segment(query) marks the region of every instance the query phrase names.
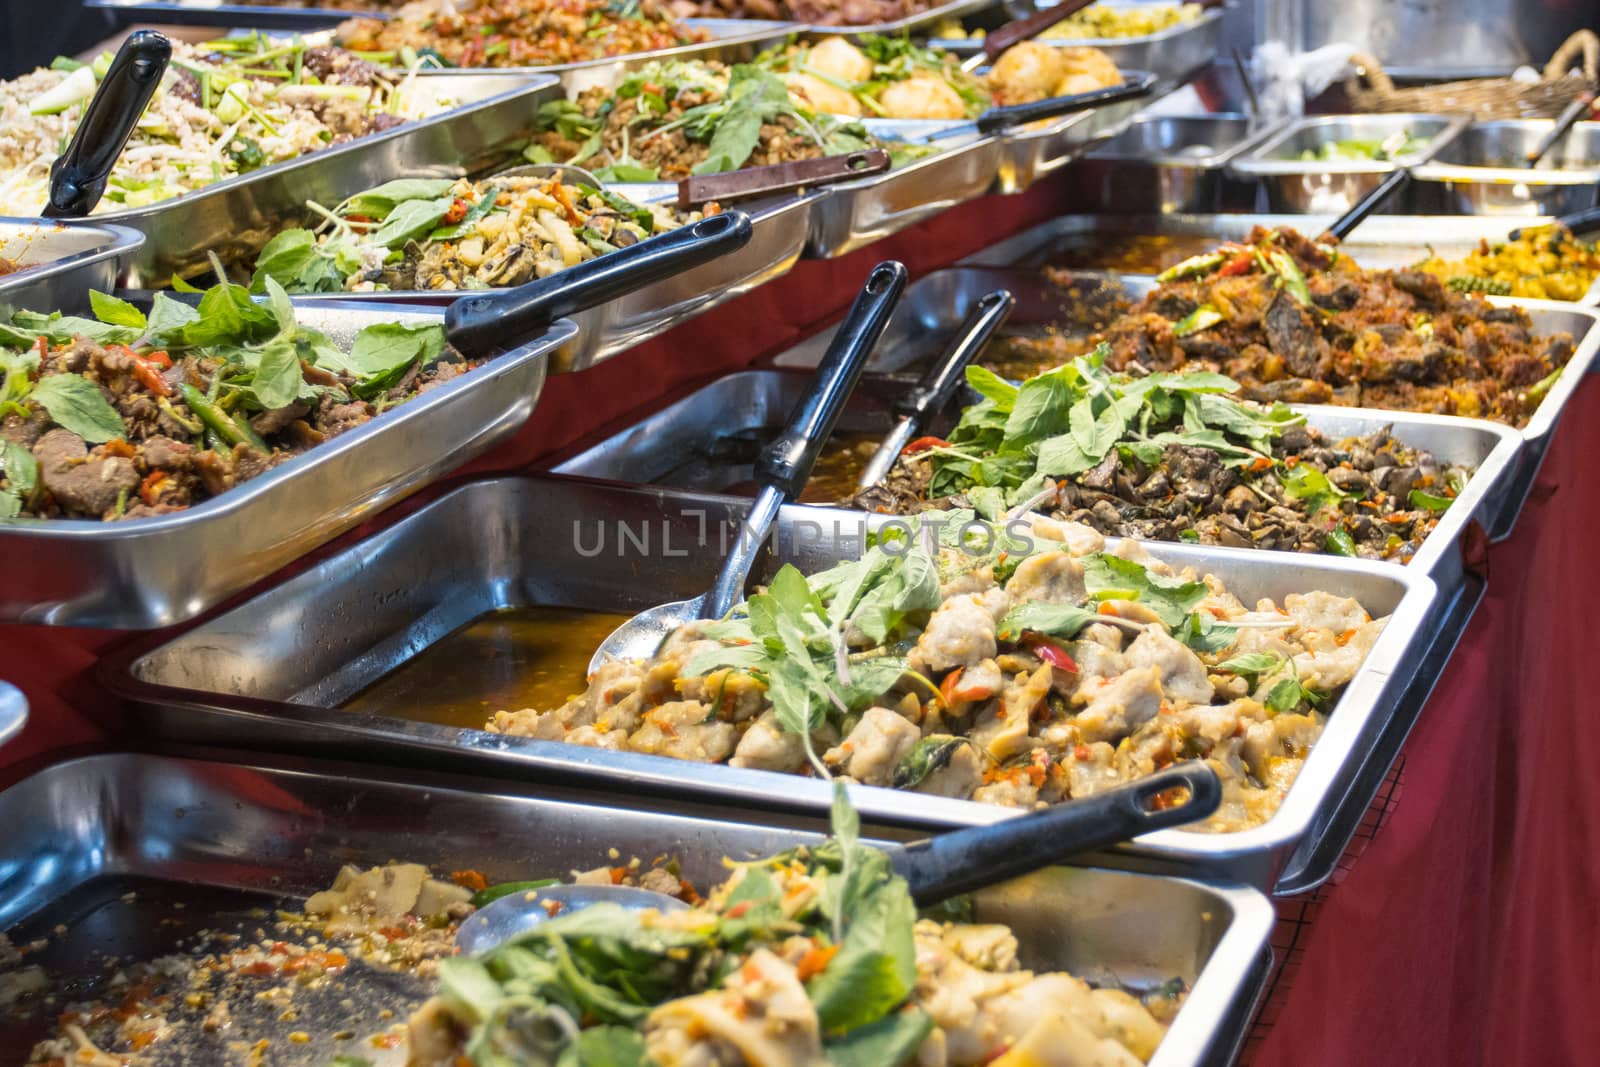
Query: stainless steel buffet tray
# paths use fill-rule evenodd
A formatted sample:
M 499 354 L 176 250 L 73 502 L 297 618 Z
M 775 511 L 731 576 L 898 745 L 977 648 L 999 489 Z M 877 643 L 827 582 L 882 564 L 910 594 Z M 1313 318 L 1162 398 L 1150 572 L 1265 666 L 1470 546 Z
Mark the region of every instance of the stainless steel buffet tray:
M 1102 50 L 1119 68 L 1152 71 L 1158 76 L 1163 87 L 1170 89 L 1186 82 L 1198 72 L 1218 59 L 1223 31 L 1223 12 L 1218 8 L 1206 12 L 1197 20 L 1170 27 L 1158 33 L 1139 37 L 1099 39 L 1072 39 L 1040 38 L 1043 43 L 1061 47 L 1085 46 Z M 929 44 L 960 53 L 971 54 L 981 46 L 981 39 L 932 39 Z M 1138 5 L 1112 3 L 1107 6 L 1126 8 Z
M 496 609 L 547 604 L 629 612 L 701 591 L 720 561 L 716 532 L 734 530 L 745 501 L 556 477 L 483 480 L 458 489 L 401 522 L 195 628 L 130 648 L 104 661 L 99 679 L 134 705 L 144 730 L 188 741 L 252 747 L 294 747 L 356 758 L 466 766 L 486 775 L 588 782 L 620 793 L 711 800 L 742 810 L 778 810 L 820 815 L 829 810 L 830 790 L 822 780 L 526 739 L 340 709 L 342 704 L 440 638 Z M 1111 865 L 1212 874 L 1268 888 L 1301 850 L 1315 849 L 1319 831 L 1348 799 L 1349 784 L 1413 680 L 1436 587 L 1418 571 L 1360 561 L 1159 544 L 1147 546 L 1162 560 L 1214 573 L 1245 601 L 1316 589 L 1357 598 L 1374 616 L 1390 615 L 1388 629 L 1332 711 L 1326 728 L 1277 813 L 1262 826 L 1231 834 L 1155 832 L 1101 858 Z M 866 523 L 886 518 L 827 508 L 789 507 L 780 518 L 775 555 L 810 572 L 859 551 Z M 930 829 L 992 822 L 1020 814 L 1012 809 L 872 787 L 855 787 L 851 793 L 868 822 Z M 641 533 L 655 552 L 636 548 Z
M 67 223 L 39 219 L 0 217 L 0 258 L 18 265 L 14 272 L 0 276 L 0 306 L 82 310 L 88 308 L 88 290 L 113 291 L 122 263 L 134 255 L 145 240 L 142 234 L 126 227 L 78 221 Z
M 1428 207 L 1448 213 L 1480 215 L 1564 215 L 1595 206 L 1600 185 L 1600 122 L 1579 122 L 1535 169 L 1522 165 L 1525 156 L 1553 126 L 1553 120 L 1506 120 L 1475 123 L 1416 170 L 1419 197 L 1435 196 Z
M 831 26 L 816 24 L 807 24 L 804 29 L 812 33 L 855 37 L 864 34 L 908 34 L 935 26 L 946 19 L 952 19 L 984 11 L 998 6 L 1001 0 L 950 0 L 902 18 L 879 23 L 845 26 Z
M 545 379 L 547 362 L 573 343 L 578 330 L 569 320 L 560 320 L 542 334 L 306 453 L 192 508 L 162 516 L 113 522 L 67 519 L 13 519 L 0 523 L 0 555 L 28 563 L 15 568 L 0 594 L 0 621 L 148 630 L 188 620 L 489 448 L 521 426 L 533 410 Z M 352 304 L 299 307 L 296 320 L 347 347 L 361 328 L 374 323 L 441 321 L 442 310 Z
M 1133 99 L 1013 129 L 998 135 L 1003 147 L 996 188 L 999 193 L 1014 193 L 1024 191 L 1040 179 L 1066 166 L 1102 140 L 1122 132 L 1133 119 L 1151 101 L 1149 96 Z M 1122 72 L 1126 83 L 1154 84 L 1158 78 L 1147 70 L 1122 67 Z
M 12 829 L 10 854 L 21 862 L 0 869 L 0 924 L 19 945 L 43 937 L 49 945 L 27 958 L 55 975 L 85 981 L 97 978 L 103 957 L 146 958 L 172 951 L 178 935 L 203 926 L 260 925 L 247 911 L 326 888 L 341 865 L 373 866 L 396 860 L 424 863 L 437 873 L 476 868 L 492 882 L 550 876 L 615 863 L 614 857 L 677 857 L 684 876 L 704 888 L 726 878 L 722 857 L 755 858 L 820 839 L 816 830 L 730 822 L 707 809 L 629 809 L 626 799 L 543 790 L 533 796 L 502 783 L 491 793 L 482 781 L 411 771 L 401 780 L 369 768 L 306 761 L 276 761 L 271 766 L 116 753 L 54 765 L 0 793 L 0 816 Z M 1273 922 L 1272 906 L 1257 892 L 1238 886 L 1077 867 L 1055 867 L 977 894 L 977 920 L 1009 923 L 1019 936 L 1023 965 L 1152 988 L 1177 976 L 1193 987 L 1151 1062 L 1154 1067 L 1193 1067 L 1230 1061 L 1265 977 L 1259 966 Z M 320 1065 L 357 1042 L 292 1044 L 273 1041 L 273 1064 Z M 405 1019 L 406 1005 L 392 988 L 362 989 L 361 968 L 351 968 L 346 993 L 363 1008 L 388 1001 L 396 1021 Z M 406 1053 L 361 1044 L 360 1055 L 383 1067 L 399 1067 Z M 0 1027 L 22 1029 L 22 1019 L 6 1019 Z M 7 1046 L 27 1049 L 19 1034 Z
M 1182 115 L 1148 115 L 1135 118 L 1126 130 L 1091 149 L 1073 166 L 1072 177 L 1075 202 L 1083 204 L 1079 212 L 1141 213 L 1212 212 L 1223 209 L 1227 184 L 1245 186 L 1226 171 L 1228 162 L 1274 132 L 1276 125 L 1252 131 L 1247 115 L 1230 113 L 1203 113 Z
M 308 199 L 332 206 L 351 194 L 398 177 L 446 177 L 478 172 L 511 160 L 504 146 L 526 133 L 540 104 L 560 94 L 556 79 L 482 73 L 447 81 L 417 80 L 408 91 L 459 105 L 440 114 L 219 182 L 196 191 L 140 208 L 104 212 L 93 216 L 93 221 L 121 224 L 146 234 L 146 244 L 124 269 L 120 282 L 131 289 L 165 286 L 174 273 L 190 273 L 205 268 L 207 252 L 216 252 L 226 263 L 251 258 L 279 231 L 285 219 L 303 216 Z
M 578 338 L 551 357 L 550 372 L 561 373 L 582 370 L 648 340 L 685 321 L 787 273 L 805 250 L 812 212 L 824 193 L 814 192 L 738 205 L 753 220 L 753 239 L 742 248 L 703 265 L 645 287 L 629 295 L 570 316 L 578 329 Z M 365 303 L 421 305 L 447 304 L 458 297 L 492 290 L 422 291 L 316 294 L 296 298 L 306 306 L 355 300 Z M 617 186 L 624 195 L 630 195 L 630 186 Z
M 551 469 L 556 473 L 703 492 L 726 492 L 731 482 L 748 480 L 748 474 L 711 464 L 693 484 L 672 477 L 675 469 L 691 456 L 713 456 L 717 440 L 737 434 L 770 429 L 775 434 L 810 379 L 810 374 L 757 369 L 725 376 L 612 436 L 591 445 Z M 1488 421 L 1316 405 L 1295 405 L 1307 418 L 1307 425 L 1334 439 L 1364 435 L 1390 425 L 1399 441 L 1433 453 L 1441 462 L 1471 467 L 1474 474 L 1409 565 L 1428 575 L 1443 590 L 1455 588 L 1465 578 L 1460 540 L 1473 520 L 1488 529 L 1504 502 L 1502 485 L 1522 443 L 1517 431 Z M 887 432 L 895 418 L 885 405 L 859 404 L 840 428 Z M 894 384 L 883 382 L 873 391 L 892 396 Z
M 1425 114 L 1360 114 L 1311 116 L 1291 121 L 1274 135 L 1232 161 L 1232 169 L 1242 176 L 1259 180 L 1265 185 L 1270 211 L 1340 214 L 1355 205 L 1398 167 L 1422 165 L 1453 142 L 1469 124 L 1469 117 Z M 1300 159 L 1301 151 L 1318 149 L 1325 144 L 1349 139 L 1378 140 L 1401 133 L 1427 139 L 1423 145 L 1390 161 L 1371 160 L 1307 161 Z
M 251 5 L 221 2 L 217 0 L 84 0 L 83 9 L 109 14 L 118 24 L 127 25 L 136 23 L 258 29 L 280 31 L 314 30 L 333 26 L 349 18 L 364 16 L 382 17 L 382 13 L 320 8 L 313 5 L 304 7 Z

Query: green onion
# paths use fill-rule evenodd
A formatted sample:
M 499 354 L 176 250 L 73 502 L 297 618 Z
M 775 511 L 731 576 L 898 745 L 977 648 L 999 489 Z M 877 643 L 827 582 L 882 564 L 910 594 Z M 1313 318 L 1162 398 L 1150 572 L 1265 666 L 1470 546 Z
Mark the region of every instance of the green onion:
M 1173 330 L 1174 336 L 1181 338 L 1202 331 L 1225 321 L 1227 317 L 1219 311 L 1207 305 L 1202 305 L 1174 325 Z
M 474 894 L 468 902 L 475 908 L 482 908 L 500 898 L 521 892 L 528 892 L 558 884 L 559 879 L 542 879 L 538 880 L 499 883 L 488 887 Z

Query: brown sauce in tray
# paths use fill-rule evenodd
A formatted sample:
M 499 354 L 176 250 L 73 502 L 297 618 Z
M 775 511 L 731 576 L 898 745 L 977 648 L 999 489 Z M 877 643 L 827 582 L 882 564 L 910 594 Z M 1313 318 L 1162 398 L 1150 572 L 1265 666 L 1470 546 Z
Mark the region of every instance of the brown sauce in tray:
M 1190 257 L 1212 252 L 1221 241 L 1214 235 L 1145 234 L 1126 232 L 1090 232 L 1061 236 L 1045 250 L 1041 266 L 1076 269 L 1112 270 L 1127 273 L 1158 273 Z
M 347 702 L 342 709 L 477 730 L 498 710 L 554 709 L 585 688 L 587 666 L 598 645 L 629 616 L 554 607 L 530 607 L 494 612 L 481 617 L 440 640 Z
M 806 503 L 830 503 L 847 499 L 855 495 L 860 475 L 882 441 L 883 435 L 865 432 L 836 431 L 819 457 L 810 479 L 798 499 Z

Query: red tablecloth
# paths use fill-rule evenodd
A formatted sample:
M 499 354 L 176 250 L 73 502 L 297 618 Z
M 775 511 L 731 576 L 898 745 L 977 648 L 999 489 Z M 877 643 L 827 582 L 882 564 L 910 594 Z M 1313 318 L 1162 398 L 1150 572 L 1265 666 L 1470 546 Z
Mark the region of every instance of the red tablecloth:
M 1529 503 L 1513 539 L 1491 550 L 1489 592 L 1405 750 L 1404 786 L 1381 831 L 1345 876 L 1310 905 L 1286 903 L 1283 912 L 1315 915 L 1272 1009 L 1272 1025 L 1248 1049 L 1253 1067 L 1367 1064 L 1572 1064 L 1593 1062 L 1600 1043 L 1600 959 L 1594 910 L 1600 901 L 1600 780 L 1583 769 L 1600 744 L 1600 727 L 1587 686 L 1586 654 L 1596 654 L 1588 598 L 1596 582 L 1584 549 L 1600 522 L 1600 491 L 1584 478 L 1586 457 L 1600 455 L 1600 382 L 1584 384 L 1563 425 L 1541 479 L 1555 490 Z M 553 379 L 529 428 L 471 468 L 477 472 L 521 467 L 695 379 L 743 366 L 754 356 L 785 348 L 842 310 L 873 261 L 894 256 L 923 273 L 1069 208 L 1048 182 L 1019 197 L 979 201 L 838 262 L 800 264 L 792 274 L 589 372 Z M 0 784 L 75 747 L 116 741 L 121 718 L 82 677 L 112 634 L 5 626 L 0 631 L 0 676 L 22 686 L 34 709 L 24 737 L 0 751 Z M 415 500 L 383 515 L 383 524 L 418 505 Z

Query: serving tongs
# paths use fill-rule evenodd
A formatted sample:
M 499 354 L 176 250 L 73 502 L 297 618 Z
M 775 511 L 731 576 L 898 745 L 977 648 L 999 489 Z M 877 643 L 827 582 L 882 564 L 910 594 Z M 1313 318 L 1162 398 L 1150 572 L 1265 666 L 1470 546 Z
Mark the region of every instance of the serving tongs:
M 880 147 L 860 151 L 705 175 L 694 175 L 679 181 L 677 203 L 680 211 L 715 201 L 723 204 L 826 185 L 882 173 L 891 168 L 890 153 Z
M 1009 290 L 999 289 L 988 293 L 978 300 L 947 349 L 927 369 L 918 384 L 900 395 L 892 406 L 899 420 L 865 466 L 858 480 L 858 490 L 871 489 L 886 477 L 903 450 L 918 434 L 925 424 L 942 410 L 964 378 L 965 368 L 1006 320 L 1017 302 Z
M 111 173 L 165 73 L 171 54 L 171 43 L 163 34 L 150 30 L 140 30 L 130 34 L 116 54 L 98 88 L 90 100 L 67 148 L 51 165 L 48 201 L 41 213 L 42 217 L 62 219 L 85 217 L 94 210 L 103 195 Z
M 1522 227 L 1511 231 L 1508 236 L 1510 240 L 1518 240 L 1529 230 L 1558 226 L 1563 227 L 1575 236 L 1600 231 L 1600 206 L 1580 210 L 1557 218 L 1552 222 L 1536 226 Z
M 1327 227 L 1324 232 L 1342 241 L 1347 238 L 1362 222 L 1401 190 L 1410 184 L 1413 174 L 1409 167 L 1397 167 L 1391 174 L 1387 175 L 1381 183 Z
M 722 619 L 742 597 L 749 572 L 777 517 L 781 505 L 798 497 L 806 482 L 906 284 L 906 267 L 890 260 L 875 267 L 856 298 L 817 369 L 812 384 L 791 413 L 786 428 L 763 449 L 754 466 L 760 490 L 727 557 L 708 592 L 694 599 L 663 604 L 642 612 L 615 630 L 595 653 L 587 669 L 591 677 L 609 660 L 644 660 L 654 655 L 670 632 L 699 619 Z
M 1525 165 L 1530 168 L 1535 168 L 1558 142 L 1564 139 L 1577 123 L 1589 114 L 1596 98 L 1595 91 L 1584 91 L 1573 99 L 1555 120 L 1553 126 L 1525 156 Z
M 986 64 L 991 64 L 1008 49 L 1021 42 L 1029 40 L 1091 4 L 1095 0 L 1067 0 L 1062 3 L 1040 10 L 1029 16 L 1011 21 L 987 34 L 979 51 L 961 63 L 961 68 L 968 73 L 974 72 Z
M 1087 852 L 1103 849 L 1143 834 L 1184 825 L 1206 817 L 1219 807 L 1222 786 L 1214 771 L 1201 761 L 1189 761 L 1115 788 L 986 826 L 960 829 L 911 843 L 882 846 L 895 873 L 906 880 L 915 904 L 925 907 L 951 897 L 996 885 Z M 489 951 L 553 917 L 607 902 L 632 910 L 679 911 L 689 906 L 675 897 L 635 887 L 604 885 L 562 885 L 509 893 L 469 916 L 458 929 L 454 943 L 462 954 L 474 955 Z
M 1017 126 L 1082 110 L 1091 110 L 1146 96 L 1151 92 L 1157 80 L 1156 74 L 1142 73 L 1135 77 L 1125 79 L 1122 84 L 1081 93 L 1049 98 L 1034 102 L 990 108 L 973 120 L 937 130 L 919 138 L 908 139 L 908 143 L 925 143 L 972 134 L 987 135 L 1005 131 Z

